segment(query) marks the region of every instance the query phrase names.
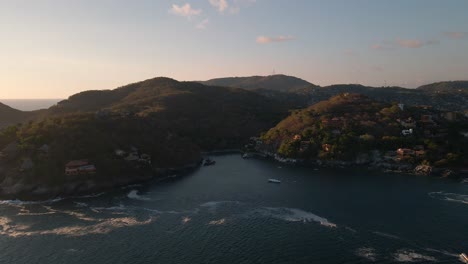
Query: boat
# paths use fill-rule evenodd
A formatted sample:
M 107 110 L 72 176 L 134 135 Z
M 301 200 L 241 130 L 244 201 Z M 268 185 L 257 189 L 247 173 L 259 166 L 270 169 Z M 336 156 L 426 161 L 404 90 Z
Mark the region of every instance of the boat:
M 269 179 L 268 182 L 273 183 L 281 183 L 281 181 L 276 179 Z
M 203 166 L 208 166 L 213 165 L 217 162 L 216 161 L 209 159 L 205 159 L 204 162 Z
M 468 263 L 468 256 L 464 253 L 463 253 L 459 255 L 460 260 L 464 263 Z

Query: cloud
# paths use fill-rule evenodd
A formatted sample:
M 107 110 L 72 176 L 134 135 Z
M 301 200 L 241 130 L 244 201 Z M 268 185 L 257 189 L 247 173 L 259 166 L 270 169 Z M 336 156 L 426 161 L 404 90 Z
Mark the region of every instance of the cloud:
M 266 44 L 278 42 L 283 42 L 290 41 L 295 39 L 295 37 L 291 36 L 281 36 L 271 37 L 263 36 L 259 36 L 256 38 L 256 42 L 260 44 Z
M 207 26 L 209 22 L 209 19 L 207 18 L 203 20 L 196 25 L 196 28 L 199 29 L 206 29 Z
M 396 42 L 400 47 L 409 48 L 420 48 L 424 45 L 423 44 L 420 40 L 406 39 L 397 39 Z
M 373 44 L 370 48 L 374 50 L 393 50 L 397 48 L 407 48 L 412 49 L 423 48 L 421 47 L 437 44 L 440 42 L 437 40 L 432 40 L 424 41 L 416 39 L 404 39 L 398 38 L 394 41 L 382 41 L 381 43 Z
M 240 12 L 241 8 L 247 7 L 255 3 L 257 1 L 255 0 L 209 0 L 209 3 L 214 7 L 221 13 L 223 13 L 228 10 L 230 14 L 237 14 Z
M 227 0 L 209 0 L 210 4 L 218 9 L 219 12 L 224 12 L 229 6 Z
M 468 32 L 444 32 L 443 34 L 447 37 L 453 39 L 461 39 L 467 37 L 468 37 Z
M 175 15 L 180 16 L 186 17 L 190 19 L 191 17 L 200 15 L 202 12 L 202 10 L 200 9 L 193 9 L 190 4 L 186 3 L 185 5 L 181 6 L 179 6 L 175 4 L 173 4 L 171 9 L 169 11 L 170 13 Z

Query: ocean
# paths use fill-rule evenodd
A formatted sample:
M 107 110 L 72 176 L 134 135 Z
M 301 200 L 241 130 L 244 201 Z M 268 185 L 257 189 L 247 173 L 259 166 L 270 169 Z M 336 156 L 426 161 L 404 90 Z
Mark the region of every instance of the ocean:
M 0 99 L 0 102 L 13 108 L 24 111 L 30 111 L 49 108 L 50 107 L 54 105 L 64 99 Z
M 153 182 L 125 187 L 111 192 L 87 196 L 38 202 L 0 201 L 0 263 L 28 264 L 33 263 L 97 263 L 127 264 L 172 263 L 347 263 L 458 263 L 458 254 L 468 251 L 468 185 L 455 180 L 361 170 L 299 168 L 259 159 L 243 159 L 237 154 L 211 156 L 217 165 L 204 167 L 185 175 L 176 175 L 164 182 Z M 281 180 L 280 184 L 268 183 L 269 178 Z

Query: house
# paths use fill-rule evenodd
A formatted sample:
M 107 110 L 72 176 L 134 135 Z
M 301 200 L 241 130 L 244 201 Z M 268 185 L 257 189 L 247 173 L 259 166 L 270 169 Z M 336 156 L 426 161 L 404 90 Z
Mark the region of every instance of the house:
M 407 130 L 402 130 L 402 134 L 405 136 L 412 135 L 413 133 L 413 129 L 409 129 Z
M 341 131 L 338 129 L 334 129 L 333 131 L 332 129 L 332 133 L 334 136 L 338 136 L 341 135 Z
M 115 150 L 115 155 L 119 156 L 120 157 L 124 157 L 126 154 L 126 152 L 120 149 L 116 149 L 118 150 Z
M 68 175 L 81 175 L 92 174 L 96 173 L 96 167 L 92 164 L 90 164 L 88 160 L 75 160 L 68 162 L 65 166 L 65 174 Z
M 403 110 L 404 112 L 404 107 L 405 105 L 401 103 L 399 103 L 398 106 L 402 112 Z
M 415 128 L 416 126 L 416 122 L 411 118 L 409 118 L 405 120 L 400 120 L 400 123 L 403 127 L 408 128 Z
M 138 161 L 140 158 L 138 154 L 133 152 L 129 154 L 125 159 L 127 161 Z
M 400 156 L 406 156 L 410 155 L 411 156 L 415 154 L 414 150 L 406 148 L 401 148 L 397 149 L 396 153 Z
M 293 140 L 297 141 L 302 139 L 301 135 L 297 134 L 293 136 Z
M 426 123 L 432 123 L 434 122 L 432 118 L 432 115 L 421 115 L 421 122 Z
M 324 144 L 323 143 L 322 148 L 325 152 L 330 152 L 332 147 L 330 144 Z

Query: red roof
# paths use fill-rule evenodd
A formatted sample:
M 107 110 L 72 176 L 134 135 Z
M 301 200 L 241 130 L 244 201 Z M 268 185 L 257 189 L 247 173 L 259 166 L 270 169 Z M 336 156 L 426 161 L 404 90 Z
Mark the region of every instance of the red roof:
M 89 164 L 89 161 L 87 160 L 75 160 L 68 162 L 66 165 L 66 167 L 77 167 L 84 166 Z

